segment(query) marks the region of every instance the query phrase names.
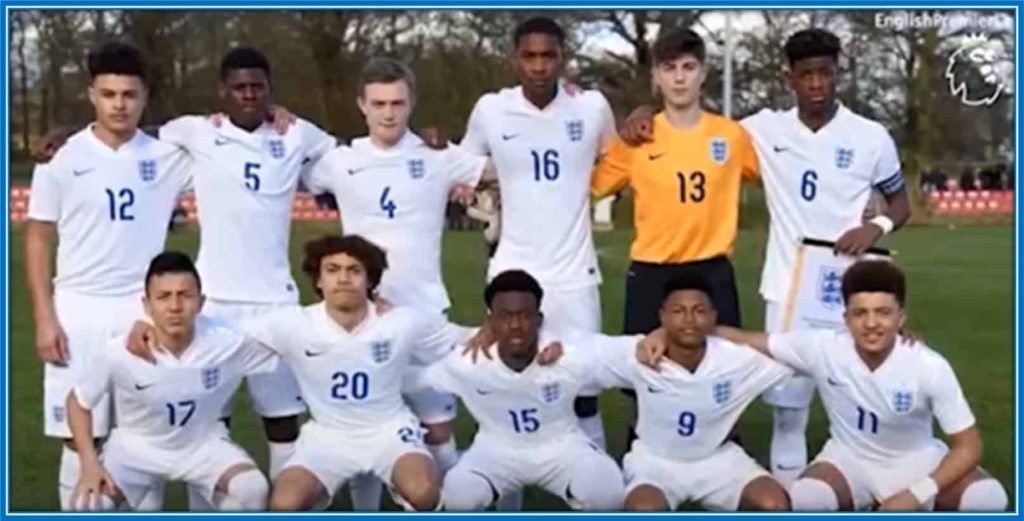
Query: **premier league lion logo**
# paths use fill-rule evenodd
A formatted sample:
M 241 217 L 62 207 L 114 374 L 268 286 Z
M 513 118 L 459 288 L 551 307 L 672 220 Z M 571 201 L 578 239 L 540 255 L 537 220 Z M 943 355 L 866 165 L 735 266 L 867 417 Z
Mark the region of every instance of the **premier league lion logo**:
M 951 94 L 958 97 L 963 104 L 969 106 L 988 106 L 995 102 L 1007 87 L 997 67 L 998 62 L 1003 53 L 997 44 L 981 33 L 966 36 L 958 49 L 949 58 L 945 74 Z

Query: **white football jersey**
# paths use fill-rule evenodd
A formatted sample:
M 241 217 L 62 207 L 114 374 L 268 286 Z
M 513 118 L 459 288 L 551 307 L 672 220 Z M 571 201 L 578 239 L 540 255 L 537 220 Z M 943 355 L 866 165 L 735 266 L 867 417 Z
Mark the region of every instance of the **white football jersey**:
M 196 264 L 207 296 L 219 300 L 256 303 L 298 303 L 299 293 L 291 274 L 289 259 L 289 238 L 294 195 L 305 164 L 318 159 L 335 146 L 336 140 L 309 122 L 300 120 L 282 136 L 267 122 L 252 132 L 242 130 L 225 119 L 218 129 L 206 117 L 184 116 L 171 121 L 160 128 L 160 140 L 183 147 L 193 158 L 194 185 L 200 229 L 200 245 Z
M 466 408 L 478 423 L 479 429 L 474 442 L 495 442 L 505 446 L 536 447 L 543 442 L 564 440 L 568 436 L 583 435 L 574 408 L 574 401 L 582 387 L 593 381 L 593 355 L 588 345 L 582 345 L 574 341 L 562 341 L 564 354 L 556 363 L 544 366 L 534 362 L 521 372 L 512 371 L 497 355 L 497 346 L 491 346 L 492 360 L 481 356 L 475 364 L 469 356 L 462 355 L 462 349 L 455 349 L 444 358 L 424 369 L 411 372 L 406 389 L 411 392 L 428 388 L 458 395 Z M 547 345 L 555 338 L 542 329 L 538 345 Z
M 768 242 L 760 289 L 765 300 L 783 303 L 788 292 L 797 249 L 802 237 L 835 242 L 844 232 L 860 225 L 873 188 L 891 195 L 904 187 L 900 161 L 894 141 L 882 125 L 858 115 L 840 105 L 832 120 L 815 133 L 800 121 L 795 108 L 787 111 L 763 110 L 740 121 L 751 135 L 758 155 L 770 218 Z
M 272 371 L 279 361 L 274 353 L 236 331 L 200 315 L 197 319 L 195 339 L 179 358 L 167 353 L 155 351 L 156 363 L 152 364 L 129 353 L 126 347 L 126 334 L 111 338 L 105 349 L 91 350 L 86 366 L 75 389 L 77 399 L 86 409 L 92 409 L 112 390 L 114 400 L 116 432 L 145 441 L 147 445 L 162 449 L 182 449 L 195 446 L 219 430 L 217 424 L 244 376 Z
M 958 433 L 974 425 L 975 419 L 950 365 L 940 354 L 919 342 L 909 346 L 899 342 L 884 362 L 872 373 L 856 352 L 852 336 L 846 331 L 816 330 L 774 334 L 769 337 L 770 353 L 778 360 L 814 378 L 828 416 L 830 436 L 864 458 L 874 460 L 889 460 L 928 446 L 933 438 L 933 416 L 946 434 Z
M 361 235 L 387 251 L 388 268 L 384 273 L 379 290 L 381 295 L 397 305 L 440 312 L 451 306 L 441 276 L 441 245 L 450 190 L 459 183 L 476 187 L 487 159 L 467 152 L 452 144 L 443 150 L 430 149 L 414 132 L 408 131 L 398 143 L 388 149 L 380 149 L 366 137 L 354 139 L 350 147 L 338 147 L 323 157 L 312 170 L 310 189 L 315 192 L 331 192 L 338 202 L 344 233 Z
M 641 337 L 604 337 L 592 354 L 601 358 L 597 374 L 603 386 L 635 389 L 638 402 L 637 440 L 653 453 L 670 460 L 694 461 L 708 457 L 723 443 L 749 403 L 766 390 L 793 374 L 792 370 L 753 350 L 718 337 L 708 337 L 704 358 L 694 373 L 665 358 L 657 371 L 637 362 L 634 346 Z
M 396 308 L 378 316 L 371 307 L 365 320 L 352 332 L 348 332 L 327 315 L 323 302 L 307 306 L 282 309 L 244 322 L 241 326 L 245 332 L 279 354 L 284 362 L 290 366 L 299 384 L 303 399 L 308 406 L 313 421 L 324 427 L 343 430 L 356 435 L 373 432 L 382 423 L 403 415 L 412 415 L 401 397 L 404 376 L 410 363 L 429 364 L 441 358 L 454 347 L 454 341 L 441 332 L 449 325 L 439 317 L 430 317 L 409 308 Z
M 614 117 L 606 99 L 598 91 L 585 91 L 571 97 L 560 89 L 554 100 L 542 110 L 527 101 L 520 86 L 483 96 L 473 109 L 462 145 L 469 152 L 490 156 L 496 168 L 501 194 L 501 233 L 497 249 L 489 265 L 489 278 L 509 269 L 521 269 L 530 273 L 547 289 L 575 289 L 597 285 L 601 280 L 591 232 L 590 201 L 590 180 L 595 163 L 615 134 Z
M 49 163 L 36 166 L 33 175 L 28 214 L 29 219 L 56 223 L 58 238 L 54 290 L 69 290 L 92 295 L 119 295 L 142 292 L 145 272 L 151 259 L 163 250 L 168 227 L 178 196 L 189 184 L 189 157 L 176 147 L 163 143 L 138 130 L 131 140 L 114 150 L 99 140 L 90 126 L 70 137 Z

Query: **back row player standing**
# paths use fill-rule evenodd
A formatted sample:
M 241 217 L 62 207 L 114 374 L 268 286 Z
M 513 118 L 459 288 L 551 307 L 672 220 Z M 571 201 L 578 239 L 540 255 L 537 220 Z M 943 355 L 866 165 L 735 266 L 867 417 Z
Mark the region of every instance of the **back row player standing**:
M 545 323 L 562 334 L 574 330 L 597 332 L 601 329 L 600 284 L 601 278 L 591 232 L 589 188 L 593 166 L 616 134 L 613 114 L 607 100 L 596 90 L 570 95 L 558 83 L 564 64 L 564 30 L 550 18 L 536 17 L 521 23 L 514 32 L 512 63 L 521 85 L 484 95 L 473 109 L 461 147 L 472 153 L 491 156 L 501 191 L 501 235 L 488 270 L 489 279 L 507 270 L 522 269 L 537 278 L 547 296 L 542 305 Z M 585 432 L 601 447 L 605 447 L 603 428 L 597 408 L 598 388 L 582 391 L 575 408 Z

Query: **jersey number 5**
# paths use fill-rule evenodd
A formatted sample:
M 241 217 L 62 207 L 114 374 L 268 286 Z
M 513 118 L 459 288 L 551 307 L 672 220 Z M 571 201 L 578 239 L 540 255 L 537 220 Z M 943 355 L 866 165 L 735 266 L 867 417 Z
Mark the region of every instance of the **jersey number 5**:
M 244 172 L 245 186 L 253 192 L 258 192 L 260 187 L 259 171 L 262 166 L 258 163 L 245 163 Z

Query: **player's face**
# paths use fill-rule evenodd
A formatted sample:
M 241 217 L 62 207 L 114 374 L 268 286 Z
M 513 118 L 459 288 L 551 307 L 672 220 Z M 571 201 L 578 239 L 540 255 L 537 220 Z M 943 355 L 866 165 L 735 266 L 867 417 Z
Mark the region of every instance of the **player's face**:
M 365 86 L 362 95 L 357 100 L 358 107 L 365 117 L 369 133 L 374 138 L 385 143 L 394 144 L 403 136 L 408 127 L 408 123 L 413 107 L 412 94 L 408 84 L 401 80 L 396 82 L 386 83 L 372 83 Z
M 219 87 L 219 94 L 223 108 L 234 122 L 248 128 L 253 128 L 259 125 L 266 119 L 271 103 L 271 90 L 268 76 L 264 70 L 259 68 L 231 69 Z
M 699 102 L 706 75 L 706 69 L 694 55 L 684 55 L 674 60 L 664 61 L 655 65 L 652 71 L 652 82 L 662 94 L 665 104 L 674 108 L 685 108 Z
M 361 262 L 356 258 L 344 253 L 339 253 L 326 256 L 321 260 L 319 277 L 317 281 L 317 287 L 322 293 L 327 305 L 340 310 L 350 310 L 365 306 L 368 300 L 369 281 L 366 270 Z
M 542 318 L 535 296 L 530 292 L 506 291 L 494 296 L 489 322 L 493 327 L 499 351 L 508 355 L 522 354 L 536 346 Z
M 143 300 L 145 311 L 152 320 L 155 328 L 164 334 L 172 337 L 176 337 L 193 332 L 195 319 L 202 307 L 204 300 L 196 277 L 189 273 L 165 273 L 151 278 L 147 286 L 146 295 Z
M 866 352 L 875 353 L 887 351 L 894 346 L 900 329 L 904 326 L 906 319 L 905 313 L 893 294 L 881 292 L 863 292 L 851 295 L 847 303 L 844 315 L 846 324 L 854 339 L 857 348 Z
M 555 88 L 563 66 L 563 51 L 557 38 L 551 35 L 539 33 L 531 33 L 522 36 L 518 42 L 511 59 L 512 66 L 516 73 L 523 89 L 528 93 L 541 95 L 549 93 Z
M 786 74 L 788 86 L 795 92 L 799 111 L 807 113 L 818 113 L 828 110 L 834 103 L 838 65 L 833 57 L 819 56 L 801 59 L 792 64 Z
M 665 300 L 660 311 L 661 324 L 668 338 L 670 345 L 686 348 L 698 348 L 704 345 L 707 337 L 714 329 L 717 319 L 716 312 L 708 297 L 704 292 L 695 290 L 682 290 L 671 293 Z
M 138 126 L 142 113 L 145 108 L 147 97 L 147 90 L 140 77 L 127 75 L 111 74 L 103 74 L 95 77 L 88 91 L 90 101 L 94 107 L 97 125 L 114 134 L 125 134 L 133 132 Z

